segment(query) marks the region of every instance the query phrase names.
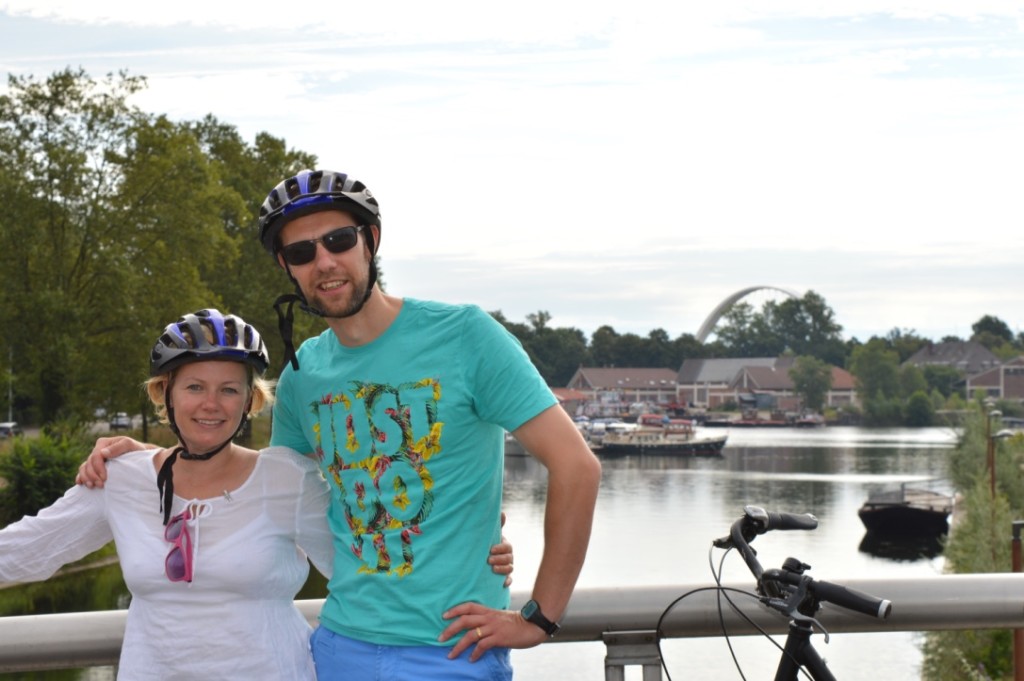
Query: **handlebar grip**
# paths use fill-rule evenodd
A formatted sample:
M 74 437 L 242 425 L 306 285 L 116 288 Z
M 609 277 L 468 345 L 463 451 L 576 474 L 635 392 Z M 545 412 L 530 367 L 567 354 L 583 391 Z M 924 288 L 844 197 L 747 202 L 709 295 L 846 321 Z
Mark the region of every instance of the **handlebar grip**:
M 891 614 L 892 605 L 889 600 L 878 598 L 850 588 L 828 582 L 815 580 L 814 585 L 814 591 L 820 600 L 830 602 L 836 605 L 858 612 L 884 620 Z
M 767 512 L 768 519 L 765 531 L 774 530 L 812 530 L 818 527 L 818 521 L 816 517 L 809 513 L 801 514 L 794 514 L 782 512 Z

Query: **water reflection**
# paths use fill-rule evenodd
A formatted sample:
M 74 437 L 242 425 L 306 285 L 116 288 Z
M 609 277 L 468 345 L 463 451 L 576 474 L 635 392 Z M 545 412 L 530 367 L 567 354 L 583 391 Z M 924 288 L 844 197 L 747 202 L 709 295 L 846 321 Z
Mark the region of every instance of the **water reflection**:
M 862 552 L 876 557 L 899 562 L 911 562 L 935 558 L 942 553 L 945 535 L 939 534 L 928 534 L 920 536 L 910 535 L 896 535 L 866 532 L 858 548 Z

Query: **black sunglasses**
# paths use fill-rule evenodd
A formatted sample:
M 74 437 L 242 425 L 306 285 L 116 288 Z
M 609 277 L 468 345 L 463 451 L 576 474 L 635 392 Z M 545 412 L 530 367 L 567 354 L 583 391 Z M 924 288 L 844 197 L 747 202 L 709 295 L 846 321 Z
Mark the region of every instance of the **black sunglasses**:
M 316 256 L 316 244 L 321 242 L 327 251 L 337 254 L 347 251 L 354 247 L 358 241 L 358 233 L 364 229 L 365 225 L 339 227 L 317 239 L 298 241 L 282 247 L 280 253 L 287 264 L 294 266 L 300 266 L 312 262 Z

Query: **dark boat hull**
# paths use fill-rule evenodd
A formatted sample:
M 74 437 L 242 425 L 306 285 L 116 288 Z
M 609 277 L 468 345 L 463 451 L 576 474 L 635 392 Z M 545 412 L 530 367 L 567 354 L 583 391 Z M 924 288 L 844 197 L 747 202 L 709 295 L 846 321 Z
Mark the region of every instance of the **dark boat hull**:
M 605 441 L 600 447 L 599 452 L 605 454 L 627 455 L 632 454 L 686 456 L 704 456 L 709 457 L 720 456 L 727 440 L 723 437 L 675 442 L 642 443 L 612 442 Z
M 945 534 L 948 530 L 948 510 L 927 510 L 904 505 L 880 505 L 874 506 L 866 504 L 857 512 L 867 531 L 878 534 L 925 535 Z
M 881 534 L 914 535 L 943 534 L 949 530 L 948 517 L 952 512 L 953 500 L 951 496 L 926 489 L 914 488 L 901 485 L 900 489 L 881 492 L 870 496 L 857 513 L 868 531 Z

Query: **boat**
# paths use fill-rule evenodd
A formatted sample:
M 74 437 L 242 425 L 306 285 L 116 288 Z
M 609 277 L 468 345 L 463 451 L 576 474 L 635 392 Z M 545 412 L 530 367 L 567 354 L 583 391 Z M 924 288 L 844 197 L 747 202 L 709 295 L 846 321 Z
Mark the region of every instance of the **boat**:
M 792 426 L 799 428 L 811 428 L 824 427 L 826 424 L 824 417 L 818 413 L 807 412 L 794 419 Z
M 932 490 L 909 487 L 904 482 L 899 489 L 885 491 L 870 495 L 867 501 L 859 508 L 858 515 L 869 533 L 889 535 L 940 535 L 949 531 L 948 518 L 953 509 L 954 498 L 950 495 Z
M 659 417 L 656 423 L 651 420 L 640 416 L 635 427 L 630 429 L 615 429 L 607 431 L 595 451 L 604 454 L 634 454 L 700 456 L 720 456 L 727 440 L 728 434 L 709 436 L 699 435 L 693 421 L 685 419 L 672 419 Z

